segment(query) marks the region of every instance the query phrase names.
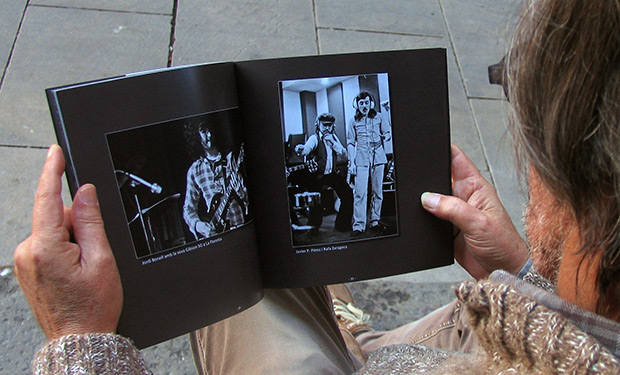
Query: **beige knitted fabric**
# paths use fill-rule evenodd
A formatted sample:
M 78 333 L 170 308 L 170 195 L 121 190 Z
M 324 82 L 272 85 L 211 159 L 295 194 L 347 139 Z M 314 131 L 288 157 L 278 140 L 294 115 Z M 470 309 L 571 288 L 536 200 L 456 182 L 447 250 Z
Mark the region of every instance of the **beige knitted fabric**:
M 359 375 L 400 374 L 440 374 L 444 375 L 491 374 L 620 374 L 619 360 L 612 353 L 618 353 L 618 337 L 620 328 L 618 324 L 579 309 L 566 303 L 558 304 L 555 296 L 540 289 L 528 290 L 521 281 L 500 273 L 492 275 L 503 282 L 486 280 L 465 282 L 457 289 L 457 295 L 470 317 L 470 322 L 479 341 L 478 351 L 471 355 L 443 351 L 429 347 L 406 345 L 397 345 L 385 347 L 370 355 Z M 579 328 L 561 313 L 554 311 L 542 304 L 550 305 L 566 314 L 584 329 Z M 586 331 L 600 337 L 608 346 L 604 346 Z M 527 293 L 533 291 L 536 298 L 530 297 Z
M 620 374 L 620 364 L 615 356 L 590 336 L 572 324 L 560 314 L 549 309 L 507 284 L 501 284 L 490 281 L 472 282 L 464 282 L 457 290 L 457 297 L 463 301 L 471 318 L 471 323 L 478 337 L 480 346 L 484 352 L 479 354 L 476 373 L 485 374 Z
M 141 353 L 132 344 L 129 340 L 121 336 L 113 334 L 96 334 L 68 335 L 49 342 L 37 352 L 33 362 L 33 370 L 36 375 L 68 374 L 75 375 L 89 374 L 106 375 L 129 375 L 144 375 L 153 374 L 146 367 Z

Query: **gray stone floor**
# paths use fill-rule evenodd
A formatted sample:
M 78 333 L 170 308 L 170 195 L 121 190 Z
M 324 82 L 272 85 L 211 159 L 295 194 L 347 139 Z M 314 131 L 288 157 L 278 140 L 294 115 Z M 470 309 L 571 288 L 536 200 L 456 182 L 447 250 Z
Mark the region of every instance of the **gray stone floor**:
M 0 229 L 0 266 L 11 266 L 13 249 L 28 235 L 33 194 L 47 148 L 55 139 L 44 92 L 44 88 L 154 68 L 191 63 L 347 52 L 430 47 L 445 47 L 448 51 L 452 139 L 465 150 L 487 178 L 494 183 L 518 228 L 526 192 L 516 181 L 506 120 L 508 109 L 500 87 L 488 85 L 487 66 L 498 61 L 504 54 L 509 27 L 518 9 L 518 0 L 360 0 L 353 2 L 330 0 L 249 1 L 237 0 L 106 0 L 95 2 L 83 0 L 1 0 L 0 5 L 0 128 L 0 215 L 3 219 Z M 354 295 L 373 316 L 376 328 L 390 328 L 419 317 L 451 298 L 453 285 L 469 276 L 457 266 L 353 284 Z M 0 275 L 0 374 L 27 374 L 32 353 L 44 342 L 14 277 Z M 194 370 L 186 339 L 182 337 L 145 350 L 147 360 L 157 374 L 193 374 Z

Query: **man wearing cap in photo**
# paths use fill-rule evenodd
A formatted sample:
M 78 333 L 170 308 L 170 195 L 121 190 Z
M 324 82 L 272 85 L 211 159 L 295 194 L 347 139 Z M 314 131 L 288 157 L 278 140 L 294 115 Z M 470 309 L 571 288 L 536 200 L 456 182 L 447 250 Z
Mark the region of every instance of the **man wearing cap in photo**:
M 347 231 L 351 230 L 351 221 L 353 213 L 353 196 L 352 191 L 344 177 L 337 173 L 336 166 L 336 161 L 338 156 L 345 158 L 347 157 L 347 152 L 335 133 L 334 128 L 335 117 L 329 113 L 325 113 L 318 115 L 315 124 L 315 134 L 312 134 L 303 145 L 299 144 L 295 146 L 295 152 L 301 156 L 307 156 L 314 159 L 318 165 L 318 169 L 313 175 L 311 183 L 313 190 L 320 191 L 323 186 L 329 186 L 335 191 L 341 201 L 340 208 L 335 221 L 335 229 L 338 231 Z M 316 215 L 311 215 L 308 224 L 314 227 L 316 231 L 323 221 L 322 214 Z
M 370 181 L 372 193 L 370 203 L 370 217 L 368 221 L 369 231 L 378 230 L 383 198 L 383 190 L 382 186 L 384 173 L 384 168 L 387 163 L 387 158 L 383 144 L 391 139 L 391 127 L 375 109 L 375 101 L 372 95 L 367 91 L 361 91 L 354 97 L 353 106 L 356 110 L 356 114 L 350 121 L 347 128 L 347 146 L 349 157 L 349 171 L 351 175 L 355 175 L 353 229 L 352 236 L 356 236 L 366 231 L 368 196 L 368 185 Z

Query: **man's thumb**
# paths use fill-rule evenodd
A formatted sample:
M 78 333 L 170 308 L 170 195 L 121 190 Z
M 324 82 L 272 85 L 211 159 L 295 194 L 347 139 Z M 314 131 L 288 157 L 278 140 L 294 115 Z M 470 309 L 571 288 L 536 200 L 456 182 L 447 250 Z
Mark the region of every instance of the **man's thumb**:
M 109 244 L 106 235 L 101 214 L 95 186 L 88 184 L 81 187 L 76 194 L 72 208 L 73 214 L 73 227 L 75 239 L 82 251 L 82 257 L 88 258 L 89 256 L 98 251 L 109 251 Z
M 450 221 L 454 225 L 462 230 L 467 231 L 471 226 L 473 220 L 480 214 L 477 210 L 457 197 L 442 195 L 440 194 L 426 192 L 422 194 L 421 199 L 423 207 L 428 211 L 439 218 Z

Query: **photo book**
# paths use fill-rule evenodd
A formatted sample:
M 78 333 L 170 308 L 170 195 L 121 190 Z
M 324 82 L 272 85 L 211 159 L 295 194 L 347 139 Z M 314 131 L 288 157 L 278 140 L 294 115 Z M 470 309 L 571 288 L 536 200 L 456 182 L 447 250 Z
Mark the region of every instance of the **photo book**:
M 371 279 L 453 264 L 452 226 L 424 211 L 419 199 L 424 191 L 451 194 L 450 141 L 446 49 L 423 49 L 283 58 L 174 67 L 48 89 L 47 94 L 57 138 L 66 156 L 66 175 L 72 195 L 86 182 L 97 186 L 106 231 L 120 271 L 125 296 L 118 331 L 142 349 L 208 325 L 251 307 L 261 299 L 265 288 L 299 288 Z

